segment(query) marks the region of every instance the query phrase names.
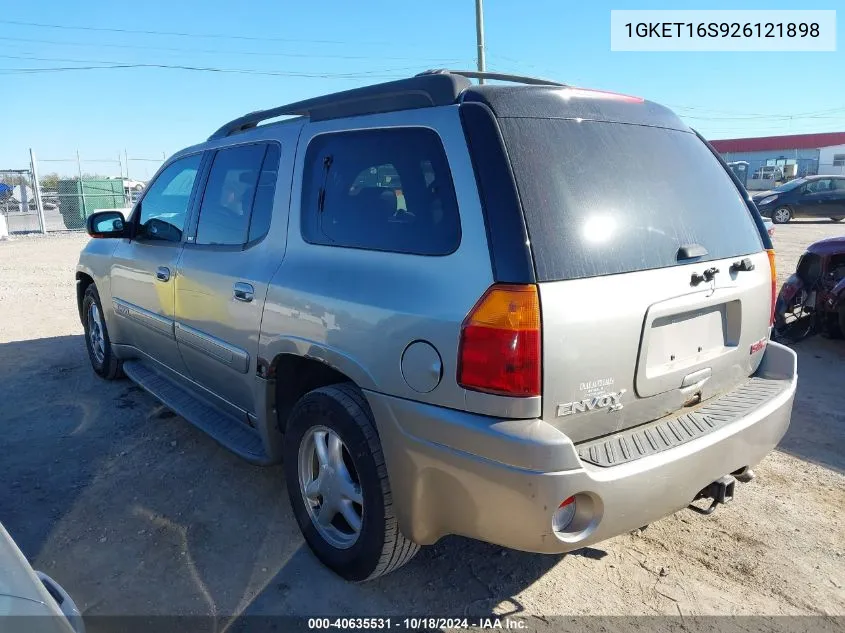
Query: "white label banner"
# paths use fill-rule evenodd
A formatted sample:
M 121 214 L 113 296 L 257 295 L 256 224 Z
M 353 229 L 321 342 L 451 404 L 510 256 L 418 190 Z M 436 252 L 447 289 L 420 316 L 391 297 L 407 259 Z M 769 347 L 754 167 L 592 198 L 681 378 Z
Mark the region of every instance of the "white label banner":
M 836 51 L 836 10 L 611 10 L 611 51 L 729 51 L 742 52 L 783 51 L 794 52 L 805 51 L 828 52 Z

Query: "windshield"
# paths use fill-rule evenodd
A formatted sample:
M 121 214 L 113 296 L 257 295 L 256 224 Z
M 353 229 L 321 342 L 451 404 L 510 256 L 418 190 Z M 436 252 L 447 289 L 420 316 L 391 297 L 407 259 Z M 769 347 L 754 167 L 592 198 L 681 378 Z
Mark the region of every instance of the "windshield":
M 805 183 L 807 179 L 799 178 L 783 184 L 773 189 L 773 191 L 780 192 L 784 192 L 789 191 Z
M 762 249 L 761 239 L 752 217 L 732 179 L 703 142 L 690 132 L 649 126 L 605 122 L 558 119 L 504 118 L 500 121 L 522 201 L 539 281 L 572 279 L 673 266 L 691 262 L 678 258 L 681 245 L 703 245 L 707 252 L 698 262 L 756 253 Z

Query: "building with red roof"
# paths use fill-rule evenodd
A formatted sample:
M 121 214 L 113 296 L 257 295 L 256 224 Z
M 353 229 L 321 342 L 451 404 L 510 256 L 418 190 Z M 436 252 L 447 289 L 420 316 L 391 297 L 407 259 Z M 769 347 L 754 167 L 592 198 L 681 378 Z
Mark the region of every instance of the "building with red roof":
M 845 132 L 803 134 L 711 140 L 711 144 L 723 157 L 728 163 L 747 163 L 747 185 L 751 188 L 765 188 L 772 183 L 759 183 L 761 187 L 756 187 L 755 180 L 765 179 L 774 173 L 783 174 L 785 179 L 792 177 L 819 174 L 845 174 Z

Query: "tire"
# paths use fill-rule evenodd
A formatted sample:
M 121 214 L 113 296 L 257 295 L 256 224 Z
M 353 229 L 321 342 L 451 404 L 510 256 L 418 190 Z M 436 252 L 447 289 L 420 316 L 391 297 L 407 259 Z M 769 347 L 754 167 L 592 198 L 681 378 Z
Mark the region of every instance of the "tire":
M 100 298 L 94 284 L 90 284 L 83 295 L 83 323 L 86 345 L 90 362 L 95 373 L 105 380 L 113 380 L 122 377 L 122 361 L 115 356 L 112 350 Z
M 845 217 L 831 217 L 830 219 L 834 222 L 841 222 Z
M 791 220 L 793 216 L 792 212 L 790 208 L 786 206 L 782 207 L 779 207 L 772 212 L 771 217 L 773 224 L 783 224 L 787 223 Z
M 398 569 L 412 559 L 420 548 L 401 533 L 394 513 L 392 495 L 382 449 L 370 409 L 363 394 L 350 382 L 316 389 L 304 395 L 295 405 L 289 417 L 284 436 L 283 461 L 289 497 L 295 518 L 311 550 L 324 565 L 346 580 L 358 582 L 369 580 Z M 342 467 L 328 457 L 330 466 L 315 468 L 320 462 L 316 444 L 326 438 L 326 446 L 330 446 L 335 434 L 342 443 Z M 343 497 L 338 478 L 344 467 L 360 500 L 360 504 Z M 360 517 L 360 527 L 354 536 L 355 529 L 340 510 L 332 510 L 343 502 Z M 325 471 L 334 483 L 325 487 L 326 497 L 312 491 L 323 487 L 317 481 Z M 319 521 L 318 516 L 325 508 L 334 519 L 329 523 Z M 313 485 L 311 496 L 307 492 L 309 482 Z M 330 447 L 327 456 L 333 455 Z
M 839 337 L 845 337 L 845 305 L 839 307 L 838 313 Z

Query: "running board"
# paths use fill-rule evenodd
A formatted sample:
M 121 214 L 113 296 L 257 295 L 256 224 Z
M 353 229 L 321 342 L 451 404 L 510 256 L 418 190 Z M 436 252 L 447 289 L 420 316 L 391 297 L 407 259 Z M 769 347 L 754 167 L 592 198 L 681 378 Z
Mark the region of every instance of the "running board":
M 266 454 L 259 434 L 236 419 L 224 414 L 190 393 L 186 389 L 136 360 L 123 362 L 123 371 L 133 382 L 147 391 L 174 412 L 210 436 L 223 446 L 240 457 L 254 464 L 261 465 L 268 465 L 275 462 Z

